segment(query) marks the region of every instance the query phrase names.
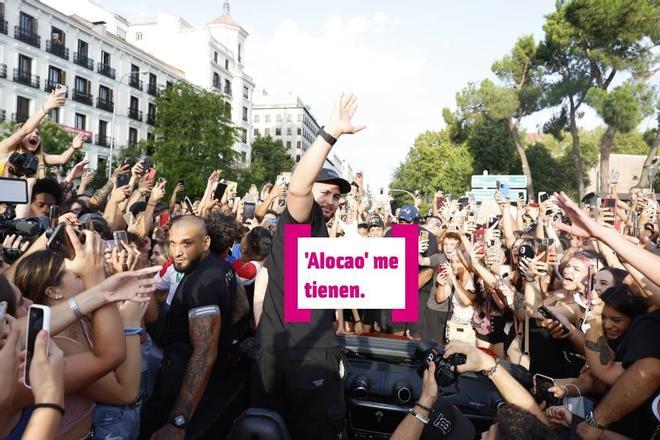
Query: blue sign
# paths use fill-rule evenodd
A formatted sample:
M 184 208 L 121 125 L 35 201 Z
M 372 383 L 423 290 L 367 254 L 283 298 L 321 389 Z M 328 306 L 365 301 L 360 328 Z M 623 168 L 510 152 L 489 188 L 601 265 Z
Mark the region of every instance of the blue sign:
M 496 182 L 504 183 L 508 184 L 510 188 L 526 188 L 527 184 L 526 176 L 522 175 L 472 175 L 471 180 L 471 185 L 473 189 L 482 188 L 496 188 Z

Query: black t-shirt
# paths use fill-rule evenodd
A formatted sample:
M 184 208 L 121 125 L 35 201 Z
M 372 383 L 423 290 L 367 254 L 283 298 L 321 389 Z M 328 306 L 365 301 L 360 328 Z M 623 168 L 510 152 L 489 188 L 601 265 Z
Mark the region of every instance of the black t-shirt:
M 303 349 L 336 347 L 337 343 L 333 324 L 334 310 L 311 310 L 312 317 L 310 323 L 289 323 L 284 320 L 284 225 L 289 224 L 298 224 L 286 208 L 278 221 L 278 226 L 273 238 L 270 254 L 266 265 L 268 269 L 268 283 L 263 305 L 263 309 L 257 330 L 255 345 L 280 349 L 288 349 L 299 348 Z M 311 237 L 329 237 L 321 206 L 314 201 L 311 212 Z
M 190 273 L 185 275 L 181 281 L 176 291 L 167 314 L 165 328 L 164 348 L 175 351 L 186 362 L 192 352 L 192 345 L 189 333 L 189 327 L 188 312 L 193 309 L 205 306 L 217 305 L 220 310 L 221 326 L 217 360 L 213 375 L 221 371 L 233 339 L 233 327 L 232 318 L 233 300 L 236 290 L 236 278 L 229 264 L 225 261 L 213 255 L 209 255 Z
M 623 367 L 627 369 L 638 360 L 646 358 L 660 358 L 660 321 L 660 310 L 638 316 L 632 323 L 628 331 L 623 337 L 616 350 L 615 361 L 621 362 Z M 654 393 L 649 399 L 632 412 L 613 424 L 609 428 L 614 431 L 635 439 L 650 438 L 658 423 L 652 411 L 652 401 L 658 393 Z

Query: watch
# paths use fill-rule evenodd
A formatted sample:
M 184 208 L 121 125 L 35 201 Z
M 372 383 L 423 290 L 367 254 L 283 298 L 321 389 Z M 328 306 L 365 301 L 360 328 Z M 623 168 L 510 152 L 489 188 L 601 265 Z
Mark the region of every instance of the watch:
M 602 431 L 604 431 L 607 429 L 606 426 L 598 424 L 594 416 L 594 412 L 593 411 L 589 411 L 586 416 L 586 421 L 588 425 Z
M 184 414 L 179 413 L 172 416 L 168 419 L 168 422 L 177 428 L 181 429 L 185 429 L 187 422 L 186 418 Z

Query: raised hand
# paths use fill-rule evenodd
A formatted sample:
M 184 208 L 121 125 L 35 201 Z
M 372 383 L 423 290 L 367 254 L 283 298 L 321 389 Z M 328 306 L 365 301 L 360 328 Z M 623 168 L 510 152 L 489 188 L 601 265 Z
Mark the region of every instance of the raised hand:
M 84 175 L 86 166 L 89 164 L 89 160 L 84 160 L 74 165 L 74 166 L 71 170 L 67 176 L 66 181 L 71 182 L 76 179 L 80 178 Z
M 357 109 L 357 98 L 352 94 L 346 94 L 342 93 L 338 100 L 332 113 L 326 125 L 325 129 L 328 133 L 336 138 L 343 134 L 353 134 L 358 132 L 365 128 L 365 125 L 353 125 L 352 118 Z
M 590 218 L 563 192 L 559 193 L 555 193 L 553 196 L 556 201 L 558 206 L 563 210 L 570 219 L 572 223 L 570 226 L 562 223 L 556 223 L 556 228 L 584 238 L 592 237 L 592 236 L 597 238 L 602 232 L 604 228 L 594 220 Z
M 61 107 L 66 103 L 65 91 L 57 92 L 54 90 L 51 92 L 43 106 L 46 111 L 47 112 L 51 110 L 56 108 Z
M 74 138 L 72 144 L 72 148 L 75 150 L 79 150 L 83 145 L 87 138 L 85 134 L 83 133 L 78 133 Z

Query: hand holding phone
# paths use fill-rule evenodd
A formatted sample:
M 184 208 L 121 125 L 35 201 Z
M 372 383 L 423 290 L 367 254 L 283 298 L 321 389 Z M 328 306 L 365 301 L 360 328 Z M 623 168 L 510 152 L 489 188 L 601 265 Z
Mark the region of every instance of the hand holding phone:
M 50 335 L 51 312 L 50 307 L 41 305 L 31 305 L 28 312 L 28 317 L 26 341 L 26 352 L 24 368 L 24 385 L 29 388 L 31 388 L 30 374 L 29 373 L 35 351 L 35 343 L 37 336 L 41 330 L 46 330 Z M 48 353 L 48 344 L 46 347 L 46 353 Z
M 544 305 L 542 305 L 537 309 L 539 313 L 539 314 L 545 318 L 545 319 L 549 319 L 558 322 L 561 326 L 565 334 L 570 333 L 570 329 L 567 328 L 557 317 L 551 310 Z

